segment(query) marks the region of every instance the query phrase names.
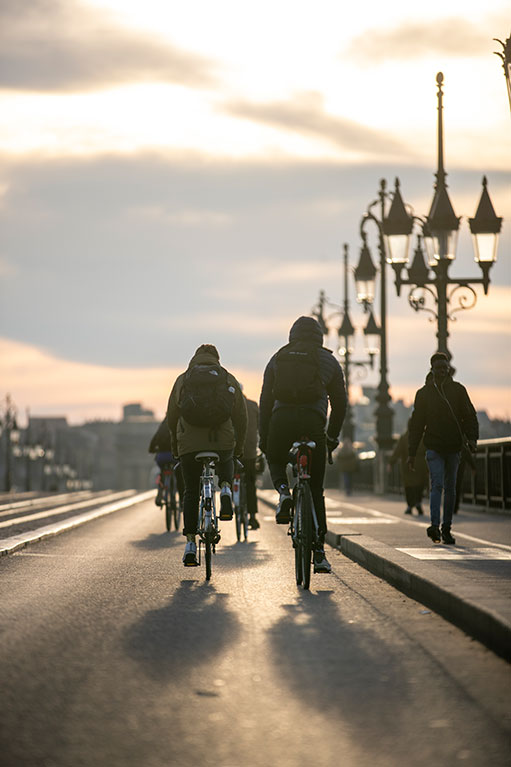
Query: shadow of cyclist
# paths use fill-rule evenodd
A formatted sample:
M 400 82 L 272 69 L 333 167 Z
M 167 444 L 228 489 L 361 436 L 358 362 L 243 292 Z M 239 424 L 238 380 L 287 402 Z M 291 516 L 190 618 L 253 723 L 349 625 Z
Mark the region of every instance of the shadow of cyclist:
M 170 531 L 172 532 L 150 533 L 146 538 L 133 541 L 130 543 L 137 548 L 147 550 L 152 550 L 163 549 L 181 546 L 183 540 L 179 531 Z
M 284 605 L 285 614 L 269 631 L 275 668 L 291 692 L 313 708 L 330 711 L 350 735 L 365 739 L 370 725 L 371 739 L 378 739 L 378 748 L 391 747 L 402 727 L 401 714 L 409 704 L 410 688 L 398 647 L 385 642 L 381 635 L 342 620 L 332 596 L 332 591 L 302 592 L 296 603 Z
M 245 542 L 237 542 L 227 545 L 220 544 L 217 549 L 215 563 L 216 561 L 223 571 L 227 571 L 239 568 L 248 568 L 257 567 L 266 564 L 271 557 L 269 553 L 259 547 L 257 541 L 247 541 Z
M 148 612 L 127 630 L 124 645 L 127 654 L 140 665 L 150 679 L 166 682 L 171 678 L 176 680 L 183 676 L 191 666 L 196 667 L 209 662 L 219 654 L 226 643 L 233 643 L 240 631 L 238 619 L 226 606 L 227 595 L 217 593 L 211 584 L 183 579 L 168 605 Z

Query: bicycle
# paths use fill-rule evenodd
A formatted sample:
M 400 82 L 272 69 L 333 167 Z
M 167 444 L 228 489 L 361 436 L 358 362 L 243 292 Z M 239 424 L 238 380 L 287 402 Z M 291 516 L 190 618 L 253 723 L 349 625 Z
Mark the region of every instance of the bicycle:
M 198 561 L 201 565 L 201 545 L 204 545 L 205 557 L 206 580 L 211 580 L 212 554 L 216 552 L 216 545 L 221 537 L 218 529 L 215 502 L 215 465 L 219 458 L 219 454 L 212 452 L 200 452 L 195 456 L 196 460 L 201 461 L 202 465 L 200 500 L 197 533 L 199 540 Z
M 309 482 L 310 478 L 309 469 L 312 458 L 312 452 L 316 447 L 316 442 L 304 438 L 298 442 L 294 442 L 290 451 L 296 458 L 296 462 L 293 466 L 293 472 L 297 478 L 293 491 L 293 512 L 288 533 L 292 538 L 295 555 L 295 572 L 297 585 L 303 585 L 304 590 L 309 589 L 310 584 L 311 566 L 315 550 L 322 549 L 319 534 L 318 522 Z M 332 460 L 330 450 L 328 456 L 329 464 Z
M 163 467 L 161 480 L 163 488 L 162 501 L 165 508 L 166 531 L 170 531 L 172 526 L 172 519 L 174 522 L 174 530 L 179 530 L 181 515 L 181 500 L 178 496 L 178 490 L 176 474 L 176 470 L 179 464 L 167 464 Z
M 243 472 L 243 464 L 238 460 L 236 460 L 236 467 L 233 479 L 232 491 L 237 540 L 239 542 L 241 541 L 242 531 L 243 533 L 244 541 L 248 541 L 248 531 L 249 525 L 247 504 L 246 495 L 246 487 Z

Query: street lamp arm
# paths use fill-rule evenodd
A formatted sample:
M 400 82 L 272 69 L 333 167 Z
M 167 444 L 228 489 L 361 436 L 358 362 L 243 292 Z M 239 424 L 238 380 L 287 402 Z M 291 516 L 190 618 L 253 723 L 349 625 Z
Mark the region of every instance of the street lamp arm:
M 428 295 L 432 296 L 436 305 L 438 302 L 437 295 L 429 287 L 423 286 L 419 287 L 414 285 L 414 286 L 410 291 L 408 295 L 408 300 L 409 304 L 416 312 L 423 311 L 433 315 L 433 318 L 429 318 L 431 323 L 438 318 L 437 312 L 425 305 Z
M 367 211 L 364 214 L 361 220 L 360 225 L 360 233 L 361 237 L 365 240 L 367 236 L 365 232 L 365 226 L 368 221 L 373 221 L 376 225 L 378 229 L 380 236 L 383 237 L 384 233 L 382 224 L 378 218 L 371 212 L 370 208 L 379 201 L 375 201 L 369 206 Z
M 456 320 L 453 316 L 456 312 L 472 309 L 477 304 L 477 295 L 474 289 L 468 284 L 460 283 L 452 290 L 448 297 L 448 304 L 452 303 L 455 295 L 459 291 L 468 291 L 456 296 L 458 304 L 455 308 L 450 310 L 449 315 L 449 319 Z

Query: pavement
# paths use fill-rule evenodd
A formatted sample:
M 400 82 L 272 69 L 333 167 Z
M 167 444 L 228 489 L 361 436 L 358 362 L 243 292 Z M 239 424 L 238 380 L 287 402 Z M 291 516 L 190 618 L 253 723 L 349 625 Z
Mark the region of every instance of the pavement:
M 400 498 L 357 494 L 347 497 L 342 491 L 327 489 L 325 493 L 328 525 L 327 543 L 380 578 L 451 622 L 507 660 L 511 660 L 511 514 L 462 507 L 454 519 L 452 529 L 457 545 L 434 544 L 425 534 L 429 523 L 429 507 L 424 503 L 424 516 L 404 514 L 405 503 Z M 259 490 L 259 499 L 272 508 L 276 507 L 277 495 L 274 490 Z

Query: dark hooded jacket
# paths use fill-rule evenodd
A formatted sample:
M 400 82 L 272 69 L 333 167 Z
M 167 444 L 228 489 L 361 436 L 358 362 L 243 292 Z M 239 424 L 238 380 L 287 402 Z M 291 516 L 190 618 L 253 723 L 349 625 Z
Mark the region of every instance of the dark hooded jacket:
M 219 426 L 214 428 L 195 426 L 188 423 L 180 416 L 179 405 L 183 383 L 186 372 L 181 374 L 176 380 L 169 398 L 166 420 L 172 436 L 173 454 L 179 456 L 199 451 L 217 451 L 233 449 L 235 455 L 243 454 L 247 425 L 247 411 L 244 398 L 239 383 L 228 371 L 228 384 L 234 387 L 235 391 L 234 403 L 231 418 Z M 211 354 L 200 352 L 194 355 L 190 361 L 189 368 L 197 364 L 218 364 L 218 359 Z
M 319 350 L 319 374 L 324 387 L 324 393 L 317 401 L 298 407 L 311 409 L 318 412 L 324 419 L 326 426 L 329 400 L 331 409 L 327 430 L 327 435 L 333 439 L 337 439 L 344 420 L 346 409 L 346 394 L 342 369 L 330 350 L 323 347 L 323 335 L 317 321 L 311 317 L 304 316 L 297 319 L 291 328 L 289 335 L 289 343 L 285 348 L 295 345 L 299 348 L 300 344 L 317 346 Z M 282 402 L 274 398 L 274 389 L 276 352 L 269 361 L 265 370 L 259 408 L 259 428 L 261 445 L 265 445 L 267 439 L 270 419 L 273 412 L 280 408 L 296 408 L 297 406 Z
M 148 450 L 149 453 L 172 452 L 172 447 L 171 434 L 166 419 L 164 419 L 153 436 Z
M 470 441 L 477 441 L 479 434 L 477 415 L 465 387 L 448 376 L 441 384 L 437 385 L 431 372 L 426 377 L 426 384 L 417 391 L 409 427 L 409 456 L 415 457 L 421 438 L 424 437 L 424 445 L 426 449 L 431 449 L 441 454 L 460 452 L 462 445 L 462 437 L 460 429 Z

